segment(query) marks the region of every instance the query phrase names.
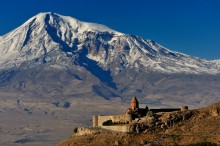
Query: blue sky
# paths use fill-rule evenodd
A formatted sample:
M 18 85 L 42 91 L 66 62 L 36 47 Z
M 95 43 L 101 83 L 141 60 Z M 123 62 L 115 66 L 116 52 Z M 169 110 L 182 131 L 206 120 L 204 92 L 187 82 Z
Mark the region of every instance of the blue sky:
M 135 0 L 76 0 L 8 0 L 6 1 L 1 1 L 0 18 L 0 35 L 3 35 L 24 23 L 27 20 L 40 12 L 53 12 L 74 17 L 80 20 L 85 21 L 99 23 L 109 26 L 109 27 L 121 32 L 140 36 L 146 39 L 151 39 L 172 50 L 178 51 L 186 54 L 208 59 L 220 59 L 220 0 Z

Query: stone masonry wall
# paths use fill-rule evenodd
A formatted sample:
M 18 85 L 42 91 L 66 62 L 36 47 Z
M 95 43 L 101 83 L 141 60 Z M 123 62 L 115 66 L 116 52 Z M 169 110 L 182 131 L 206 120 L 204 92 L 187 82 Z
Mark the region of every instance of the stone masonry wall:
M 102 126 L 102 123 L 108 120 L 111 120 L 115 123 L 124 123 L 131 122 L 131 120 L 132 120 L 130 115 L 122 114 L 124 115 L 117 115 L 101 116 L 93 116 L 93 127 L 100 126 Z
M 113 131 L 120 132 L 129 132 L 130 126 L 131 125 L 115 125 L 111 126 L 101 126 L 101 128 Z

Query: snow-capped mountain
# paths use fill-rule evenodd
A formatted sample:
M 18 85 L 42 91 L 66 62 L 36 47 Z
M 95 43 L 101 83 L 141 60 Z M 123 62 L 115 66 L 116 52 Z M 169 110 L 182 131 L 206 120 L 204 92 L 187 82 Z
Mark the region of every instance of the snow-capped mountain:
M 83 22 L 72 18 L 49 12 L 36 15 L 19 27 L 5 35 L 0 37 L 0 92 L 9 97 L 17 98 L 18 92 L 23 97 L 49 98 L 53 99 L 62 97 L 66 99 L 71 97 L 80 98 L 86 97 L 90 99 L 111 99 L 118 97 L 123 101 L 129 101 L 133 95 L 140 97 L 143 102 L 166 106 L 183 104 L 200 106 L 210 104 L 219 100 L 220 90 L 220 80 L 219 76 L 220 70 L 220 60 L 210 61 L 172 51 L 151 40 L 146 40 L 140 37 L 121 33 L 99 24 Z
M 1 68 L 7 67 L 16 66 L 23 62 L 28 60 L 32 60 L 45 55 L 51 52 L 59 49 L 63 49 L 68 53 L 72 51 L 72 49 L 66 50 L 68 48 L 72 48 L 76 40 L 84 39 L 83 32 L 88 31 L 100 31 L 98 32 L 106 31 L 117 34 L 121 34 L 115 31 L 108 28 L 102 25 L 89 23 L 81 22 L 73 18 L 61 16 L 56 14 L 50 13 L 41 13 L 32 18 L 16 29 L 5 35 L 0 38 L 0 44 Z
M 219 61 L 210 61 L 190 56 L 184 54 L 169 50 L 153 41 L 144 39 L 140 37 L 121 33 L 99 24 L 83 22 L 73 18 L 49 12 L 50 13 L 41 13 L 33 17 L 19 27 L 5 35 L 0 37 L 0 69 L 5 69 L 14 67 L 18 67 L 25 62 L 31 62 L 28 67 L 43 63 L 49 63 L 53 66 L 68 67 L 70 63 L 80 64 L 78 63 L 84 64 L 90 60 L 95 62 L 100 67 L 105 70 L 110 70 L 115 76 L 124 69 L 132 69 L 136 71 L 153 72 L 172 73 L 203 74 L 201 73 L 216 74 L 220 72 L 220 65 Z

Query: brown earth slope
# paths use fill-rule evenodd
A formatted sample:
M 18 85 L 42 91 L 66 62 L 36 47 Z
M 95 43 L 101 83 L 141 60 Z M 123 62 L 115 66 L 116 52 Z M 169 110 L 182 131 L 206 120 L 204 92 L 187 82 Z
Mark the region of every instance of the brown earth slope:
M 196 143 L 205 142 L 209 142 L 214 143 L 220 145 L 220 102 L 215 104 L 208 107 L 199 109 L 191 110 L 192 116 L 187 120 L 181 121 L 172 125 L 172 126 L 162 130 L 155 130 L 155 132 L 138 133 L 125 133 L 106 131 L 99 131 L 89 135 L 77 136 L 73 134 L 73 135 L 59 144 L 59 146 L 75 146 L 82 145 L 86 146 L 93 145 L 97 146 L 126 145 L 132 146 L 141 145 L 153 145 L 151 144 L 160 145 L 186 145 Z

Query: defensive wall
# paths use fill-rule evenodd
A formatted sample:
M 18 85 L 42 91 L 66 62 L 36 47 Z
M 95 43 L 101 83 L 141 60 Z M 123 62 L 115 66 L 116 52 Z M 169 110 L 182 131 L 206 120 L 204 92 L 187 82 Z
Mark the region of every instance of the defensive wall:
M 113 131 L 120 132 L 131 132 L 129 131 L 130 129 L 130 125 L 128 124 L 124 125 L 117 125 L 105 126 L 101 126 L 101 128 Z
M 117 115 L 101 116 L 93 116 L 93 127 L 102 126 L 103 122 L 107 121 L 108 120 L 112 120 L 113 123 L 128 123 L 132 121 L 132 119 L 131 115 L 124 114 L 122 115 Z

